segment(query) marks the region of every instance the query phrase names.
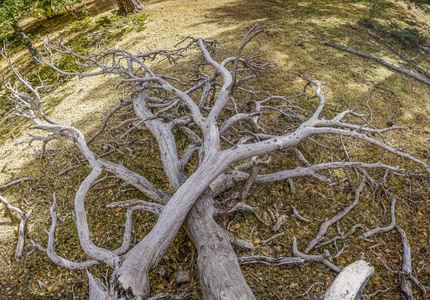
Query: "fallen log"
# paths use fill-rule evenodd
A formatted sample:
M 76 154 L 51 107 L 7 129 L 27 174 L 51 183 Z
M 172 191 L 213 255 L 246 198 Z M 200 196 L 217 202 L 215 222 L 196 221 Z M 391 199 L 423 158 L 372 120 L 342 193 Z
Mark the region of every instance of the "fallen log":
M 430 79 L 424 77 L 414 72 L 403 67 L 401 67 L 395 64 L 382 59 L 379 57 L 369 54 L 368 53 L 351 48 L 347 47 L 334 43 L 330 41 L 324 41 L 319 43 L 325 45 L 335 48 L 355 54 L 382 64 L 390 68 L 407 75 L 420 81 L 430 86 Z
M 382 38 L 373 33 L 369 30 L 367 30 L 368 34 L 370 35 L 378 41 L 382 43 L 388 48 L 395 53 L 405 60 L 410 64 L 416 68 L 419 72 L 423 74 L 427 77 L 430 78 L 430 73 L 423 69 L 423 68 L 410 58 L 402 53 L 397 49 L 393 46 L 387 42 Z

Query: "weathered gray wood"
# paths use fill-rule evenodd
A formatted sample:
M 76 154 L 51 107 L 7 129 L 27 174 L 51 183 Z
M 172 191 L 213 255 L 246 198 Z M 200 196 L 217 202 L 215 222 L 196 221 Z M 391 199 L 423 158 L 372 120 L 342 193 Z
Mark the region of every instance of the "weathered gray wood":
M 407 75 L 416 79 L 428 85 L 430 85 L 430 79 L 425 77 L 421 76 L 418 74 L 405 68 L 399 66 L 393 63 L 391 63 L 376 56 L 357 50 L 337 44 L 330 41 L 325 41 L 320 43 L 326 45 L 352 53 L 375 61 L 380 63 L 390 68 Z
M 229 238 L 225 231 L 214 221 L 213 217 L 215 210 L 212 196 L 210 190 L 208 190 L 199 197 L 195 206 L 189 213 L 184 224 L 187 231 L 190 237 L 194 243 L 198 252 L 198 258 L 199 272 L 203 295 L 208 299 L 253 299 L 253 295 L 251 290 L 244 279 L 237 261 L 237 257 L 229 242 Z M 183 163 L 179 157 L 171 125 L 156 119 L 147 107 L 145 99 L 149 96 L 145 93 L 141 93 L 138 97 L 134 98 L 134 109 L 137 115 L 143 120 L 146 127 L 153 135 L 156 139 L 160 150 L 165 172 L 173 188 L 177 191 L 187 180 L 183 171 Z M 223 295 L 224 298 L 218 298 Z
M 1 202 L 10 210 L 18 214 L 21 220 L 19 225 L 18 232 L 18 237 L 17 246 L 15 252 L 15 259 L 17 262 L 21 258 L 25 240 L 25 226 L 28 219 L 32 211 L 32 209 L 30 209 L 30 211 L 26 213 L 23 212 L 18 208 L 12 205 L 4 198 L 0 195 L 0 202 Z
M 413 296 L 412 283 L 409 276 L 412 272 L 412 259 L 410 246 L 408 240 L 406 233 L 400 226 L 396 225 L 395 227 L 399 234 L 401 238 L 403 249 L 403 258 L 402 271 L 405 273 L 401 275 L 401 289 L 403 297 L 408 300 L 413 300 L 414 298 Z
M 89 300 L 114 300 L 115 298 L 110 295 L 105 285 L 102 284 L 100 280 L 96 278 L 87 270 L 87 274 L 89 281 Z
M 423 74 L 427 77 L 430 78 L 430 73 L 428 73 L 425 69 L 420 66 L 414 61 L 413 60 L 402 53 L 400 51 L 380 37 L 373 33 L 369 30 L 366 31 L 374 38 L 382 43 L 388 48 L 398 55 L 410 64 L 416 68 L 419 72 Z
M 273 258 L 264 256 L 254 255 L 256 256 L 243 257 L 239 257 L 239 263 L 242 264 L 264 264 L 277 266 L 281 265 L 300 264 L 304 263 L 305 259 L 298 257 L 287 257 Z
M 226 300 L 235 299 L 255 299 L 252 291 L 246 282 L 240 270 L 237 257 L 230 243 L 228 235 L 221 226 L 217 224 L 213 218 L 214 211 L 213 200 L 211 192 L 207 192 L 200 197 L 192 208 L 185 223 L 186 229 L 193 241 L 198 253 L 197 261 L 200 281 L 202 286 L 203 298 L 210 300 L 222 299 Z
M 367 263 L 363 260 L 359 260 L 349 265 L 343 269 L 341 273 L 337 276 L 335 280 L 330 286 L 326 293 L 325 292 L 324 300 L 358 300 L 363 292 L 366 285 L 371 276 L 373 276 L 374 272 L 374 268 Z

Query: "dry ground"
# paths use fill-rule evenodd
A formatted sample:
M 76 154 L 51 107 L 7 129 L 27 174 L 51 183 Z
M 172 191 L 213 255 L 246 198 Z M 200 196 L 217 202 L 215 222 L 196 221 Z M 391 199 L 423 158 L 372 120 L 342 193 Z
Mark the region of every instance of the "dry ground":
M 421 159 L 429 163 L 430 121 L 430 87 L 367 60 L 323 46 L 317 42 L 329 39 L 377 55 L 381 48 L 357 22 L 366 12 L 366 7 L 357 1 L 211 0 L 151 0 L 144 3 L 144 13 L 149 15 L 146 29 L 140 32 L 132 31 L 111 42 L 110 46 L 124 48 L 134 52 L 148 49 L 171 48 L 185 36 L 203 37 L 218 40 L 228 49 L 234 50 L 245 31 L 255 23 L 267 25 L 268 31 L 258 38 L 268 59 L 273 59 L 277 64 L 263 80 L 262 87 L 288 96 L 302 89 L 302 84 L 292 72 L 306 73 L 317 79 L 326 81 L 331 89 L 329 102 L 332 107 L 343 107 L 350 102 L 364 109 L 366 100 L 376 91 L 376 96 L 372 103 L 376 125 L 383 126 L 388 122 L 411 128 L 406 132 L 389 136 L 390 142 L 400 146 L 406 146 Z M 28 245 L 29 238 L 46 244 L 46 235 L 42 232 L 49 227 L 49 209 L 52 192 L 56 191 L 60 200 L 59 211 L 63 220 L 58 233 L 58 252 L 70 259 L 83 259 L 71 219 L 73 193 L 87 171 L 85 166 L 56 179 L 56 175 L 76 154 L 70 145 L 52 144 L 49 159 L 39 160 L 35 148 L 21 145 L 10 148 L 14 138 L 25 139 L 24 124 L 19 123 L 7 128 L 3 124 L 0 130 L 0 185 L 30 174 L 36 179 L 2 191 L 2 195 L 25 210 L 34 206 L 34 212 L 28 224 L 28 237 L 23 259 L 19 262 L 11 262 L 16 240 L 15 232 L 18 222 L 3 209 L 0 216 L 0 299 L 87 299 L 86 275 L 82 272 L 70 272 L 51 263 L 44 253 L 37 252 L 27 256 L 31 249 Z M 301 248 L 315 235 L 321 220 L 331 217 L 351 199 L 351 191 L 342 187 L 328 189 L 324 187 L 304 185 L 295 195 L 290 195 L 287 187 L 282 184 L 255 187 L 248 202 L 261 207 L 258 213 L 271 227 L 264 226 L 254 218 L 240 214 L 221 221 L 234 236 L 253 241 L 258 246 L 252 251 L 239 251 L 239 255 L 260 254 L 278 256 L 291 254 L 292 237 L 297 236 Z M 102 77 L 82 80 L 74 79 L 58 88 L 45 99 L 48 114 L 65 125 L 72 122 L 88 136 L 97 130 L 100 118 L 116 103 L 123 90 L 114 90 L 115 78 Z M 242 269 L 258 299 L 291 299 L 307 290 L 313 282 L 323 282 L 312 293 L 325 289 L 335 275 L 321 265 L 306 264 L 298 267 L 247 266 Z M 415 269 L 421 269 L 419 277 L 425 286 L 430 287 L 430 204 L 427 178 L 413 181 L 392 182 L 392 187 L 401 195 L 407 194 L 410 187 L 415 201 L 398 203 L 398 221 L 407 231 L 413 253 Z M 386 294 L 377 295 L 373 299 L 400 299 L 399 278 L 389 273 L 369 250 L 369 246 L 380 254 L 393 268 L 400 269 L 402 251 L 397 234 L 389 233 L 377 238 L 373 244 L 355 241 L 358 234 L 346 242 L 351 246 L 334 262 L 340 266 L 353 262 L 363 252 L 376 269 L 376 274 L 371 280 L 366 291 L 370 294 L 382 289 L 391 288 Z M 185 290 L 199 292 L 198 279 L 194 264 L 195 252 L 182 231 L 175 243 L 152 274 L 154 285 L 153 292 L 166 291 L 177 293 Z M 100 219 L 93 219 L 92 224 L 96 241 L 114 246 L 116 241 L 110 237 L 120 229 L 112 229 L 112 223 L 123 217 L 122 211 L 108 211 L 102 207 L 117 193 L 115 188 L 95 192 L 89 202 L 89 214 L 101 215 Z M 390 224 L 389 216 L 383 212 L 382 206 L 389 207 L 391 199 L 380 198 L 374 204 L 368 194 L 343 225 L 347 231 L 353 223 L 365 223 L 369 228 Z M 383 15 L 382 20 L 395 20 L 404 26 L 406 20 L 416 21 L 420 30 L 429 30 L 430 16 L 417 8 L 410 9 L 401 1 Z M 23 23 L 27 31 L 41 23 L 48 32 L 56 34 L 78 19 L 70 16 L 62 16 L 52 20 L 27 19 Z M 86 10 L 89 17 L 96 19 L 114 14 L 115 0 L 86 1 L 86 7 L 77 10 Z M 147 163 L 140 171 L 162 184 L 158 155 L 142 158 Z M 270 230 L 274 223 L 270 216 L 274 213 L 284 215 L 287 221 L 280 230 L 286 234 L 265 245 L 258 244 L 273 235 Z M 29 59 L 27 52 L 20 49 L 14 58 L 18 66 L 30 74 L 36 68 Z M 291 204 L 314 222 L 307 226 L 289 217 Z M 180 269 L 190 270 L 192 279 L 187 283 L 176 287 L 175 276 Z M 401 49 L 426 67 L 430 66 L 428 56 L 410 49 Z M 145 226 L 136 231 L 136 237 L 143 236 L 154 220 L 145 214 L 136 216 Z M 131 168 L 137 168 L 139 155 L 149 154 L 150 145 L 144 145 L 129 163 Z M 400 59 L 384 48 L 382 58 L 395 62 Z M 371 155 L 368 149 L 356 150 L 357 157 Z M 187 64 L 165 71 L 178 73 Z M 416 299 L 426 298 L 415 286 Z M 6 70 L 5 61 L 0 60 L 0 69 Z M 94 273 L 103 274 L 106 269 L 96 269 Z M 43 282 L 48 288 L 40 287 L 37 280 Z M 94 146 L 102 147 L 103 139 Z M 78 18 L 85 19 L 86 15 L 81 13 Z M 122 159 L 119 155 L 111 159 Z

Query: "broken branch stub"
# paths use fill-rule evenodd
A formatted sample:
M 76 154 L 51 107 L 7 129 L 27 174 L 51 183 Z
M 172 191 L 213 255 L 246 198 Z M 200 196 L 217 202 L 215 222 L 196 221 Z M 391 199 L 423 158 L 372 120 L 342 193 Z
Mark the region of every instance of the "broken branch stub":
M 272 64 L 260 62 L 258 50 L 245 50 L 261 29 L 254 25 L 245 36 L 234 55 L 227 54 L 213 41 L 191 38 L 185 39 L 178 49 L 171 51 L 163 50 L 134 54 L 125 49 L 110 49 L 95 55 L 83 56 L 62 45 L 49 40 L 43 41 L 48 53 L 58 52 L 80 60 L 84 69 L 80 72 L 65 72 L 57 68 L 52 57 L 46 63 L 62 76 L 88 77 L 114 74 L 121 78 L 119 84 L 126 85 L 131 93 L 103 119 L 100 129 L 88 141 L 78 128 L 57 123 L 43 113 L 43 103 L 38 87 L 34 87 L 15 69 L 5 49 L 1 53 L 25 91 L 8 80 L 4 83 L 10 94 L 9 99 L 15 106 L 14 116 L 28 119 L 38 131 L 31 136 L 34 141 L 42 141 L 44 150 L 52 139 L 64 138 L 72 141 L 83 156 L 91 171 L 77 188 L 74 204 L 77 231 L 82 249 L 92 259 L 84 264 L 103 263 L 113 267 L 112 285 L 109 289 L 116 298 L 147 298 L 150 292 L 149 272 L 157 265 L 183 225 L 196 247 L 198 255 L 197 262 L 202 293 L 205 299 L 255 299 L 253 293 L 241 272 L 238 259 L 230 243 L 230 235 L 213 219 L 217 212 L 232 212 L 251 207 L 245 204 L 222 210 L 218 196 L 222 193 L 230 193 L 230 198 L 236 200 L 248 198 L 252 186 L 261 183 L 290 181 L 294 178 L 307 177 L 330 184 L 341 181 L 334 171 L 356 170 L 356 179 L 348 175 L 351 184 L 356 184 L 363 177 L 370 178 L 368 169 L 382 169 L 387 174 L 407 174 L 407 170 L 389 164 L 388 155 L 410 161 L 430 173 L 426 164 L 414 156 L 388 144 L 384 136 L 387 131 L 399 129 L 395 127 L 377 129 L 353 110 L 347 109 L 327 119 L 325 114 L 327 94 L 324 83 L 303 75 L 305 91 L 289 97 L 279 96 L 258 89 L 257 75 Z M 88 225 L 86 200 L 95 183 L 99 182 L 104 170 L 137 189 L 145 196 L 158 204 L 135 199 L 118 203 L 117 198 L 107 207 L 125 207 L 127 215 L 122 247 L 114 250 L 104 248 L 93 243 Z M 105 135 L 118 147 L 135 133 L 145 132 L 155 140 L 168 191 L 159 188 L 142 174 L 131 170 L 119 161 L 103 159 L 88 144 L 96 145 L 108 124 L 121 123 Z M 242 259 L 242 263 L 290 264 L 307 261 L 320 262 L 337 273 L 342 270 L 332 263 L 329 253 L 310 255 L 306 254 L 320 242 L 328 227 L 346 215 L 358 202 L 358 198 L 364 185 L 364 180 L 357 191 L 355 201 L 321 229 L 320 234 L 303 253 L 298 250 L 295 238 L 293 242 L 294 258 L 281 260 L 262 257 Z M 348 137 L 379 148 L 384 153 L 384 163 L 367 157 L 343 157 L 326 155 L 331 149 L 320 142 L 330 136 Z M 190 80 L 185 71 L 183 78 L 160 75 L 149 64 L 159 56 L 174 61 L 193 51 L 202 56 L 194 65 L 195 76 Z M 156 223 L 148 234 L 135 244 L 131 243 L 133 224 L 133 211 L 139 208 L 159 215 Z M 74 265 L 55 255 L 52 244 L 55 232 L 56 213 L 51 207 L 52 223 L 47 253 L 57 264 L 81 268 L 83 264 Z M 272 158 L 280 150 L 297 163 L 293 166 L 285 165 Z M 296 100 L 307 101 L 311 98 L 318 100 L 311 113 L 301 108 Z M 95 294 L 107 290 L 88 274 Z M 119 118 L 118 112 L 122 110 L 126 101 L 131 122 Z M 241 195 L 236 197 L 230 189 L 240 182 L 245 182 Z M 320 159 L 313 155 L 320 150 L 324 152 Z M 150 158 L 141 156 L 143 163 Z M 281 221 L 274 229 L 280 229 Z M 265 162 L 257 166 L 254 162 Z M 280 237 L 283 232 L 272 237 Z

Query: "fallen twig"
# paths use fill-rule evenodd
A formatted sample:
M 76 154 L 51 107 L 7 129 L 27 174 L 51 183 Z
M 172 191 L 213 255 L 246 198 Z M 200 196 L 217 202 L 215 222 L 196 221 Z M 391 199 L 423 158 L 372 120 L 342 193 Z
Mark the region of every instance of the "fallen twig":
M 308 223 L 312 222 L 310 220 L 303 217 L 299 214 L 295 207 L 291 205 L 292 210 L 293 212 L 292 216 L 304 222 Z
M 355 198 L 354 202 L 352 203 L 348 206 L 341 212 L 331 219 L 324 222 L 320 227 L 319 231 L 317 235 L 308 245 L 305 251 L 305 254 L 309 253 L 315 246 L 319 243 L 326 233 L 329 227 L 337 222 L 341 219 L 353 208 L 358 204 L 360 194 L 365 184 L 365 180 L 364 177 L 360 185 L 356 191 Z
M 274 239 L 280 236 L 282 236 L 286 234 L 283 232 L 276 234 L 265 240 L 260 243 L 264 246 L 271 242 Z
M 394 229 L 396 224 L 395 211 L 395 209 L 396 199 L 394 198 L 391 205 L 391 216 L 392 220 L 391 224 L 385 227 L 378 227 L 371 230 L 367 232 L 360 236 L 360 240 L 361 239 L 372 241 L 372 240 L 369 239 L 369 237 L 375 234 L 389 231 Z
M 238 258 L 239 262 L 239 264 L 243 265 L 246 264 L 253 264 L 257 263 L 271 265 L 277 266 L 282 265 L 296 264 L 300 264 L 305 262 L 305 259 L 298 257 L 288 257 L 272 258 L 264 256 L 254 255 L 256 256 L 240 257 Z
M 328 260 L 328 256 L 326 253 L 321 255 L 309 255 L 302 253 L 298 250 L 297 245 L 296 239 L 294 236 L 293 241 L 293 252 L 294 256 L 304 259 L 306 261 L 321 262 L 323 263 L 331 269 L 336 272 L 340 272 L 341 268 L 338 267 Z
M 23 181 L 32 180 L 34 180 L 32 176 L 30 175 L 31 176 L 21 178 L 8 183 L 4 185 L 0 186 L 0 189 L 4 189 L 9 187 L 15 184 L 19 183 Z
M 244 200 L 247 196 L 258 174 L 260 169 L 257 164 L 253 161 L 253 163 L 250 174 L 244 185 L 241 195 L 241 199 Z
M 353 226 L 348 233 L 345 234 L 340 236 L 337 236 L 325 242 L 317 244 L 316 247 L 318 248 L 329 244 L 334 242 L 338 240 L 346 239 L 347 237 L 351 235 L 355 232 L 357 228 L 361 228 L 364 226 L 361 224 L 357 224 Z
M 254 248 L 254 244 L 238 238 L 230 237 L 229 236 L 229 240 L 231 244 L 236 246 L 240 248 L 246 249 L 250 249 L 249 250 Z
M 298 297 L 302 297 L 307 296 L 312 289 L 315 285 L 324 285 L 324 283 L 320 282 L 316 282 L 314 283 L 303 293 L 298 295 Z
M 403 274 L 401 274 L 401 290 L 404 297 L 409 300 L 414 300 L 413 293 L 411 282 L 412 272 L 412 264 L 411 251 L 407 236 L 405 231 L 399 226 L 395 224 L 395 227 L 399 234 L 401 238 L 403 247 L 403 263 L 402 268 Z M 421 289 L 426 294 L 426 290 L 422 284 L 417 280 L 413 280 Z

